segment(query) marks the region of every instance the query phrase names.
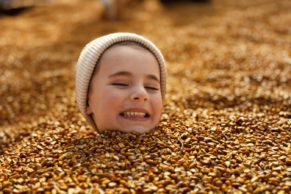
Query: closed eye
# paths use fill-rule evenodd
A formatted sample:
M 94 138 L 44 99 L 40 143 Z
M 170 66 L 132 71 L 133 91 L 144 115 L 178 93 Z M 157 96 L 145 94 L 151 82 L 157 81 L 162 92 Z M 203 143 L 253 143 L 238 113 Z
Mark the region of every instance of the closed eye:
M 155 87 L 146 86 L 145 88 L 151 90 L 158 91 L 159 89 Z
M 130 85 L 126 83 L 122 83 L 116 82 L 111 84 L 111 85 L 120 86 L 125 86 L 123 87 Z

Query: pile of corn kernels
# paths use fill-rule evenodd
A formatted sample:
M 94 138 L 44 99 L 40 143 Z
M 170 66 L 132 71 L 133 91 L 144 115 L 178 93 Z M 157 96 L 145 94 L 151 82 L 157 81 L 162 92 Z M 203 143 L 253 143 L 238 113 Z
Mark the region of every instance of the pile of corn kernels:
M 50 5 L 31 8 L 16 16 L 0 15 L 0 193 L 154 193 L 276 193 L 280 194 L 289 193 L 291 188 L 291 31 L 291 2 L 287 0 L 276 1 L 270 0 L 248 0 L 244 1 L 214 0 L 207 3 L 183 3 L 165 6 L 154 0 L 146 1 L 127 11 L 119 21 L 107 21 L 102 19 L 103 9 L 99 1 L 67 1 L 63 0 Z M 134 32 L 150 38 L 163 52 L 167 61 L 168 79 L 164 112 L 159 126 L 149 133 L 142 135 L 129 134 L 111 131 L 100 133 L 90 128 L 76 107 L 74 88 L 75 65 L 81 50 L 86 43 L 99 36 L 116 31 Z

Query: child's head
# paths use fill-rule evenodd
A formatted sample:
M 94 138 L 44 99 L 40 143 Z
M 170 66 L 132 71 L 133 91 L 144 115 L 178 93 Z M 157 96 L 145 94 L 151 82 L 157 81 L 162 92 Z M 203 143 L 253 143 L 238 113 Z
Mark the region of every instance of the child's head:
M 166 76 L 164 59 L 160 51 L 153 43 L 141 36 L 130 33 L 116 33 L 98 38 L 86 45 L 81 54 L 77 63 L 76 82 L 76 95 L 79 108 L 88 121 L 96 128 L 103 130 L 119 130 L 127 132 L 133 132 L 144 133 L 155 127 L 159 123 L 163 107 L 162 100 L 165 94 Z

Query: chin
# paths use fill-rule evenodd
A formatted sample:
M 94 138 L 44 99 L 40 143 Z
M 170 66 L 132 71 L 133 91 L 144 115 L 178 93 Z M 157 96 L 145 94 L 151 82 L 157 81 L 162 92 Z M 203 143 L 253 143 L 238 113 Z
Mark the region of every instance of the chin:
M 149 127 L 148 128 L 144 127 L 128 127 L 130 128 L 127 128 L 119 129 L 124 132 L 130 132 L 132 133 L 143 134 L 148 132 L 153 129 Z

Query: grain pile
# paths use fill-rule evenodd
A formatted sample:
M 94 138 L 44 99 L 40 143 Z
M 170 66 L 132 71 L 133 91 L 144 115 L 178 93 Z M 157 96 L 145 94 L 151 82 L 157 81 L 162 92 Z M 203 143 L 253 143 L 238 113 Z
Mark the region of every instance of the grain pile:
M 124 20 L 116 23 L 100 20 L 101 6 L 94 1 L 62 1 L 49 7 L 37 7 L 15 17 L 0 16 L 0 171 L 0 193 L 38 193 L 215 193 L 219 192 L 234 193 L 289 193 L 291 186 L 291 161 L 290 157 L 291 139 L 290 125 L 291 111 L 291 28 L 291 1 L 253 0 L 238 2 L 227 0 L 214 0 L 208 4 L 182 5 L 163 7 L 155 0 L 150 0 L 125 16 Z M 85 43 L 100 35 L 117 31 L 127 31 L 139 33 L 152 39 L 163 51 L 168 61 L 168 92 L 163 116 L 159 128 L 142 136 L 114 132 L 98 133 L 89 127 L 76 109 L 74 93 L 74 66 L 80 52 Z

